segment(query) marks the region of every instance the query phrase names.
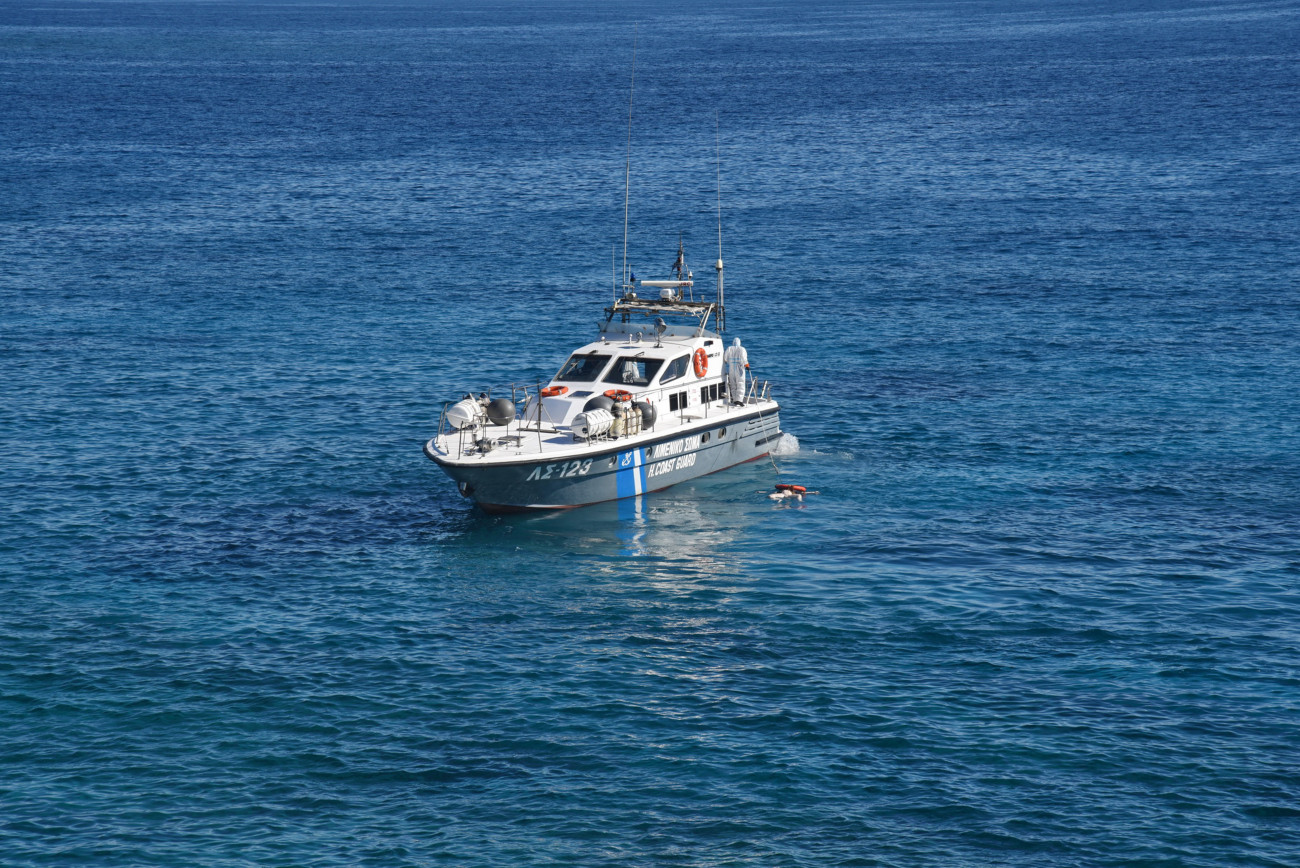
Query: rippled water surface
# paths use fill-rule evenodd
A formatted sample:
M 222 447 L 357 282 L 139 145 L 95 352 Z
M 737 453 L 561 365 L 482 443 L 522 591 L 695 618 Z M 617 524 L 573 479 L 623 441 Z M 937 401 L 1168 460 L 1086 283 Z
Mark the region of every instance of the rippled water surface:
M 0 0 L 0 864 L 15 865 L 1291 866 L 1300 863 L 1300 251 L 1299 7 L 1295 2 L 960 2 L 641 4 L 291 4 Z M 638 47 L 628 256 L 641 277 L 666 275 L 680 232 L 697 275 L 715 259 L 714 112 L 719 122 L 730 323 L 782 403 L 789 453 L 618 506 L 531 517 L 487 517 L 420 454 L 444 401 L 470 389 L 546 376 L 594 330 L 621 235 L 623 162 L 633 23 Z M 798 506 L 764 497 L 778 479 L 820 491 Z

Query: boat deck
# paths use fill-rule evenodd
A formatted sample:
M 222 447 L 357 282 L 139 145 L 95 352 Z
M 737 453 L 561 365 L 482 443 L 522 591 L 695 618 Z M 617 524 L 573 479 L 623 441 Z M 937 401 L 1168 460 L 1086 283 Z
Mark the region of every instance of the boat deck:
M 749 418 L 776 413 L 780 409 L 776 402 L 756 392 L 743 403 L 727 403 L 723 401 L 692 407 L 686 412 L 664 413 L 657 418 L 654 425 L 634 433 L 615 436 L 605 435 L 587 440 L 576 438 L 569 427 L 518 420 L 506 426 L 490 425 L 480 429 L 445 432 L 429 441 L 425 449 L 434 460 L 451 463 L 469 462 L 491 464 L 536 460 L 540 458 L 573 458 L 625 447 L 629 448 L 671 438 L 675 434 L 691 433 L 708 428 L 712 424 L 723 426 Z

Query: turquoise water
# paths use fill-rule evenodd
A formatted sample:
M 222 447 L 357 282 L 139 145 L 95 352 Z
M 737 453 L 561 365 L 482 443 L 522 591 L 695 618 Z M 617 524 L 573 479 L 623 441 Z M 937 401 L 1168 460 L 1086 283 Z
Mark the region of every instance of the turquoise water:
M 1300 863 L 1300 435 L 1300 179 L 1297 167 L 1300 4 L 1259 3 L 825 3 L 407 5 L 0 1 L 0 863 L 7 865 L 1049 865 L 1286 866 Z M 639 276 L 666 275 L 682 233 L 689 264 L 703 276 L 715 255 L 714 109 L 719 117 L 729 322 L 779 399 L 796 451 L 641 499 L 559 515 L 495 518 L 476 511 L 420 452 L 444 402 L 468 390 L 547 376 L 595 330 L 620 232 L 632 24 L 639 21 L 629 256 Z M 797 508 L 764 497 L 777 480 L 820 491 Z

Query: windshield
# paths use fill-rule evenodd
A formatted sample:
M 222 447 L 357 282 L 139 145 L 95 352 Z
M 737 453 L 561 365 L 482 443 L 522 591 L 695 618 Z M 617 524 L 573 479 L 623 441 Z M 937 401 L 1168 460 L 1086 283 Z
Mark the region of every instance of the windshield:
M 648 386 L 663 363 L 660 359 L 626 356 L 620 358 L 605 378 L 605 382 L 627 385 L 642 386 Z
M 575 382 L 595 382 L 610 359 L 610 355 L 589 354 L 587 355 L 575 355 L 571 357 L 554 379 Z

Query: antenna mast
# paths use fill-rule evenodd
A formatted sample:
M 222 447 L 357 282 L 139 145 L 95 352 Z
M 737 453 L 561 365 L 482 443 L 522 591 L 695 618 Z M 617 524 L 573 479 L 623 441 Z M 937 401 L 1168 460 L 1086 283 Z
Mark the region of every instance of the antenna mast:
M 719 331 L 725 330 L 724 288 L 723 271 L 722 244 L 721 205 L 720 162 L 720 137 L 718 113 L 715 109 L 715 152 L 717 171 L 717 216 L 718 238 L 718 258 L 715 265 L 717 271 L 718 285 L 717 295 L 718 299 L 718 323 Z
M 625 175 L 624 232 L 623 241 L 623 284 L 626 288 L 628 275 L 627 266 L 628 203 L 630 186 L 630 156 L 633 100 L 635 83 L 635 63 L 637 32 L 637 25 L 634 23 L 634 40 L 632 56 L 632 62 L 631 83 L 629 97 L 628 130 Z

